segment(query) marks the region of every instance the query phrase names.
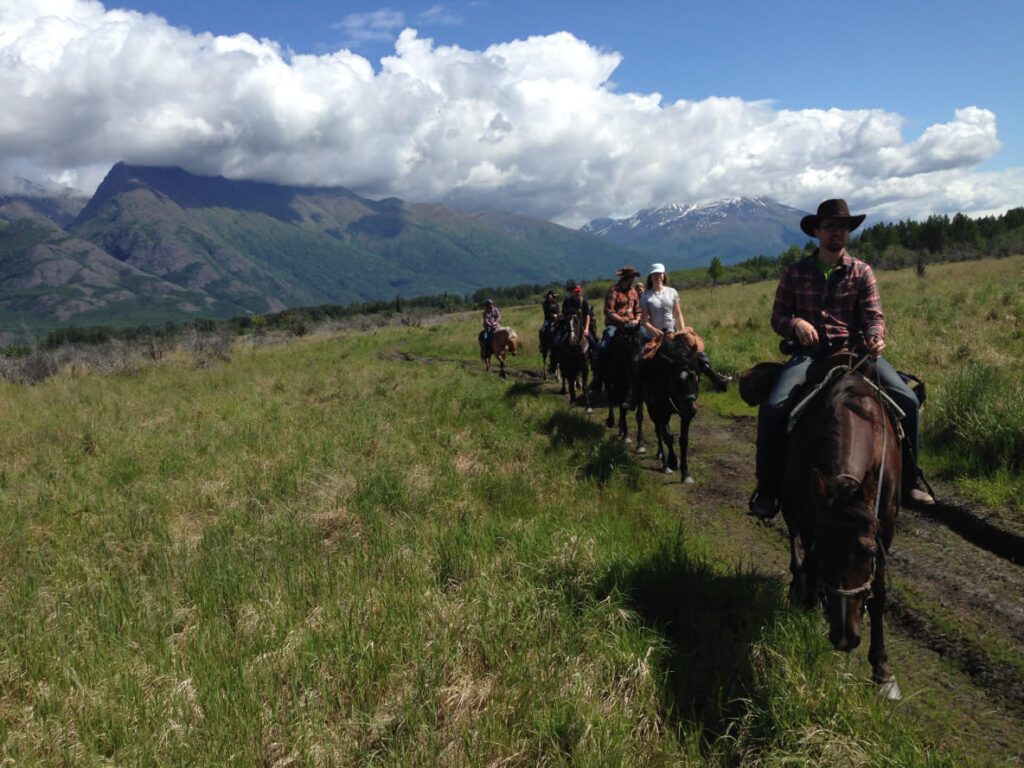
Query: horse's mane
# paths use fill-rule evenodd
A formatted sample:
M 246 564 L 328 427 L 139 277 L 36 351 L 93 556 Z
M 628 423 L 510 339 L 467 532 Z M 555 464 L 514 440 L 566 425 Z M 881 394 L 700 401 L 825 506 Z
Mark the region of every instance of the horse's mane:
M 693 346 L 688 339 L 681 336 L 665 336 L 658 350 L 657 355 L 674 368 L 683 367 L 695 369 L 694 352 Z

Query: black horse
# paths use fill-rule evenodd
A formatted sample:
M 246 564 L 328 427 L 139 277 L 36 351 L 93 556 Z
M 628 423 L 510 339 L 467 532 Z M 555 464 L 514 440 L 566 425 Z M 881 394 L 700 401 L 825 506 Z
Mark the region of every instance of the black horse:
M 581 393 L 587 413 L 592 413 L 588 383 L 590 360 L 591 355 L 587 338 L 583 331 L 583 321 L 579 315 L 570 315 L 559 320 L 554 334 L 555 342 L 552 352 L 553 359 L 557 360 L 562 380 L 562 390 L 563 394 L 568 383 L 570 404 L 576 403 L 576 390 L 581 379 L 582 381 Z
M 642 394 L 658 440 L 658 455 L 662 460 L 662 471 L 668 475 L 679 468 L 683 483 L 692 483 L 687 460 L 690 425 L 696 413 L 696 400 L 699 382 L 700 360 L 696 336 L 688 333 L 666 335 L 651 359 L 642 361 Z M 669 420 L 674 413 L 680 416 L 679 453 L 677 458 L 674 443 L 674 436 L 669 427 Z
M 552 322 L 546 323 L 539 329 L 538 334 L 539 348 L 542 358 L 542 364 L 543 376 L 546 381 L 549 372 L 557 375 L 557 351 L 555 343 L 555 328 L 556 322 Z
M 626 423 L 626 413 L 629 408 L 625 405 L 629 391 L 633 367 L 643 349 L 644 341 L 641 327 L 634 324 L 619 328 L 609 341 L 602 365 L 603 385 L 608 397 L 608 415 L 606 423 L 609 428 L 616 427 L 614 411 L 617 405 L 619 410 L 618 427 L 619 437 L 627 444 L 631 442 Z M 642 431 L 643 421 L 643 408 L 636 407 L 636 453 L 646 453 Z M 638 400 L 640 393 L 634 393 Z

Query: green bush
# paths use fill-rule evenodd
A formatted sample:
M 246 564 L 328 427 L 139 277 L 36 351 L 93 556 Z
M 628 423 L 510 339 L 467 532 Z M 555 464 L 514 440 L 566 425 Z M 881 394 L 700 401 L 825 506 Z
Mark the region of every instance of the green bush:
M 946 456 L 959 469 L 970 473 L 989 474 L 1002 470 L 1020 471 L 1024 466 L 1024 389 L 1010 380 L 1006 372 L 987 365 L 972 363 L 953 370 L 945 382 L 934 406 L 935 414 L 925 434 L 931 449 Z

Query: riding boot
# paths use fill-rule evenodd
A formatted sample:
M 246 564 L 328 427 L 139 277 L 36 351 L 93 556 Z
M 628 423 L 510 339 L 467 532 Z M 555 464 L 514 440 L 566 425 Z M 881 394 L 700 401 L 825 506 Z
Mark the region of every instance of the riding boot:
M 935 499 L 921 469 L 917 464 L 913 449 L 904 440 L 902 454 L 901 501 L 902 506 L 909 508 L 917 508 L 930 506 L 935 504 Z M 928 490 L 918 487 L 923 484 Z
M 705 352 L 701 352 L 697 354 L 698 365 L 700 369 L 711 381 L 716 391 L 723 392 L 727 390 L 728 384 L 732 379 L 732 377 L 717 373 L 712 366 Z

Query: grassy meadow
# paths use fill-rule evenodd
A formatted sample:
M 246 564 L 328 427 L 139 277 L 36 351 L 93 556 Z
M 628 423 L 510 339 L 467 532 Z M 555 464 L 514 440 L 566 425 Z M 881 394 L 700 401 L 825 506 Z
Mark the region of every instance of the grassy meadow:
M 837 663 L 819 616 L 788 610 L 783 582 L 722 559 L 685 526 L 685 513 L 595 418 L 567 409 L 563 399 L 524 383 L 485 375 L 475 361 L 476 313 L 438 323 L 325 333 L 258 347 L 239 339 L 228 362 L 199 368 L 184 354 L 110 375 L 68 370 L 34 387 L 0 383 L 0 756 L 10 765 L 281 766 L 635 766 L 964 765 L 972 756 L 946 752 L 941 738 L 880 699 L 867 680 L 869 665 Z M 1024 320 L 1024 258 L 880 274 L 894 363 L 923 376 L 932 385 L 925 429 L 928 466 L 1002 504 L 1019 492 L 1022 378 L 1019 361 Z M 768 324 L 773 284 L 684 291 L 684 314 L 705 338 L 715 365 L 732 373 L 777 354 Z M 511 366 L 540 368 L 535 341 L 539 307 L 504 311 L 529 346 Z M 989 397 L 980 427 L 950 414 L 950 403 L 971 403 L 979 391 Z M 966 456 L 942 451 L 946 436 L 964 434 L 980 441 Z M 732 392 L 703 400 L 723 412 L 748 410 Z

